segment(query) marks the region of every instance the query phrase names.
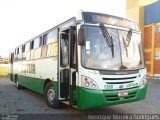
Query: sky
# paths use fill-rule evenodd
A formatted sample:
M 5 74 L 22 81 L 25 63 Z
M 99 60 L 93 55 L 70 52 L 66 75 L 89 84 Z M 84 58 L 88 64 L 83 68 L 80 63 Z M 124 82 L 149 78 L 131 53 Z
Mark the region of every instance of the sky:
M 80 10 L 98 12 L 109 14 L 117 15 L 120 16 L 125 17 L 126 11 L 126 0 L 0 0 L 0 56 L 4 57 L 8 57 L 9 55 L 9 50 L 10 50 L 18 46 L 49 29 L 55 26 L 76 15 Z

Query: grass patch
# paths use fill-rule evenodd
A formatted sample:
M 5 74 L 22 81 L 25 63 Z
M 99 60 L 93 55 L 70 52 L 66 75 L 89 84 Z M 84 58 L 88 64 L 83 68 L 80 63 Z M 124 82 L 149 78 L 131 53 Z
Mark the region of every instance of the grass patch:
M 9 72 L 9 69 L 6 67 L 1 67 L 0 65 L 0 75 L 1 77 L 5 77 L 8 76 Z

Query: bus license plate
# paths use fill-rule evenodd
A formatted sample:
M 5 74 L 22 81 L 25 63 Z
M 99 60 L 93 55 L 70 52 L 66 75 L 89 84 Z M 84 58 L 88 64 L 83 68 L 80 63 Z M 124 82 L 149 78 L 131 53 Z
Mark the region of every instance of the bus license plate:
M 118 96 L 127 96 L 128 95 L 128 91 L 120 91 L 119 93 L 118 91 Z

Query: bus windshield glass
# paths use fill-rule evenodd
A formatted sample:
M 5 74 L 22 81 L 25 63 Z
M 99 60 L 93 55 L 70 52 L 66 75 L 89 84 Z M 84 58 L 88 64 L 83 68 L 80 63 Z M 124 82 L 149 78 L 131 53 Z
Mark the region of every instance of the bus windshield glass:
M 143 68 L 144 66 L 143 47 L 142 48 L 141 38 L 141 34 L 134 32 L 133 32 L 129 43 L 127 40 L 128 31 L 115 29 L 111 28 L 106 28 L 110 38 L 111 45 L 108 44 L 106 39 L 103 32 L 101 28 L 101 26 L 85 26 L 85 32 L 86 30 L 85 39 L 85 44 L 86 45 L 82 46 L 82 65 L 85 67 L 93 69 L 108 70 L 125 70 L 130 69 L 130 70 Z

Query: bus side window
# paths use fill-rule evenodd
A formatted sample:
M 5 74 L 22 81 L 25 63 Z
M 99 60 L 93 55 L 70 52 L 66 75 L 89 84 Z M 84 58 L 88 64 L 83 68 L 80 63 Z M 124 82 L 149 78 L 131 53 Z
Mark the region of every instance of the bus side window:
M 17 54 L 19 54 L 19 48 L 17 48 Z
M 21 52 L 21 48 L 19 48 L 21 47 L 17 48 L 17 61 L 21 60 L 20 59 Z
M 54 30 L 50 31 L 47 36 L 47 43 L 48 47 L 47 52 L 47 57 L 48 57 L 55 56 L 53 57 L 57 56 L 57 39 L 58 35 L 57 37 L 58 33 L 57 29 Z
M 30 59 L 34 59 L 34 49 L 33 51 L 34 47 L 34 40 L 30 42 L 30 47 L 31 51 L 30 54 Z
M 22 60 L 26 60 L 26 58 L 25 49 L 26 45 L 23 45 L 22 48 Z
M 26 60 L 29 60 L 30 58 L 30 43 L 28 42 L 25 46 L 25 52 Z
M 61 34 L 61 46 L 60 47 L 61 51 L 60 49 L 61 53 L 60 60 L 61 58 L 60 62 L 61 61 L 60 63 L 62 64 L 60 65 L 64 67 L 68 65 L 68 54 L 69 56 L 68 51 L 68 35 L 66 34 Z
M 33 46 L 34 52 L 34 59 L 39 59 L 41 56 L 41 40 L 39 36 L 38 38 L 34 39 L 34 48 Z
M 35 38 L 37 39 L 34 39 L 33 49 L 36 49 L 40 47 L 40 41 L 41 43 L 40 38 Z
M 19 49 L 19 55 L 18 56 L 19 60 L 22 60 L 22 46 L 20 46 Z
M 34 40 L 30 42 L 30 49 L 33 49 L 34 45 Z
M 17 53 L 16 55 L 17 51 L 16 50 L 18 49 L 15 49 L 14 53 L 15 55 L 14 54 L 15 58 L 14 56 L 14 61 L 17 61 Z
M 43 46 L 42 47 L 42 53 L 41 54 L 42 58 L 47 57 L 47 34 L 45 34 L 44 36 L 43 34 L 42 43 Z
M 40 39 L 39 43 L 39 47 L 43 45 L 43 41 L 42 36 L 38 39 Z

